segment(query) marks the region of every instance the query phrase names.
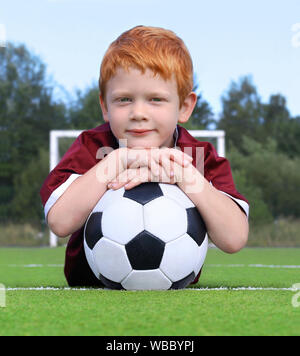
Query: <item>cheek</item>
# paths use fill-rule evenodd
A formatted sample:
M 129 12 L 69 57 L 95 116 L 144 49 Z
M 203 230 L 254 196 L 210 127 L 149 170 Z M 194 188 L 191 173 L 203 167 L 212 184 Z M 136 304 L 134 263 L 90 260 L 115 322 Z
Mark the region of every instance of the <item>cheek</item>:
M 163 126 L 167 128 L 171 126 L 171 127 L 177 124 L 178 118 L 179 118 L 179 114 L 178 110 L 165 110 L 165 111 L 161 113 L 160 118 L 161 121 Z
M 110 111 L 109 118 L 110 116 L 110 121 L 117 123 L 119 123 L 123 121 L 124 116 L 124 112 L 123 110 L 113 109 Z

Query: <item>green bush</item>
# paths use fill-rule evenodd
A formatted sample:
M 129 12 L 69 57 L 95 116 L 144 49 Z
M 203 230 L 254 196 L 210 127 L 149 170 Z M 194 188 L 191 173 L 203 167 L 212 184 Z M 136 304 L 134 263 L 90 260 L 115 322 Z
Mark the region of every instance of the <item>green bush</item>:
M 38 157 L 34 157 L 26 167 L 16 175 L 14 180 L 15 192 L 14 198 L 11 205 L 11 209 L 13 213 L 10 220 L 22 222 L 31 222 L 38 223 L 44 220 L 44 215 L 41 201 L 39 193 L 43 182 L 49 173 L 49 154 L 47 150 L 41 149 L 39 152 Z
M 264 222 L 268 221 L 266 207 L 274 218 L 282 217 L 300 217 L 300 196 L 299 192 L 300 180 L 300 158 L 290 158 L 285 154 L 278 152 L 276 143 L 273 139 L 269 139 L 263 144 L 257 142 L 245 136 L 243 137 L 242 152 L 237 151 L 234 147 L 228 154 L 233 171 L 236 176 L 237 186 L 241 186 L 241 193 L 248 194 L 250 200 L 252 200 L 252 206 L 257 222 L 261 217 L 258 215 L 265 215 Z

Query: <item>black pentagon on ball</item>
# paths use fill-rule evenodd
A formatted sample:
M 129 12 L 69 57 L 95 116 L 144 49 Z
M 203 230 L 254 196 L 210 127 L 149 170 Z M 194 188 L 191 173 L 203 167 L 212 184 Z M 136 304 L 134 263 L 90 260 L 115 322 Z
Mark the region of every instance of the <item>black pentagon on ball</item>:
M 148 270 L 155 269 L 159 268 L 161 262 L 165 247 L 165 243 L 161 240 L 147 231 L 145 230 L 139 234 L 125 245 L 126 252 L 129 260 L 133 269 L 138 270 Z
M 111 289 L 122 290 L 124 289 L 121 284 L 110 280 L 102 275 L 102 274 L 99 275 L 99 279 L 107 288 Z
M 187 276 L 180 280 L 175 282 L 171 285 L 170 289 L 182 289 L 189 285 L 191 283 L 195 280 L 195 273 L 193 272 Z
M 163 196 L 163 193 L 158 183 L 150 182 L 146 183 L 143 183 L 129 190 L 126 190 L 123 196 L 139 203 L 142 205 L 144 205 L 153 200 L 161 196 Z
M 191 236 L 198 245 L 199 246 L 201 245 L 205 237 L 207 230 L 204 222 L 197 208 L 189 208 L 185 210 L 187 211 L 188 226 L 187 233 Z
M 102 230 L 102 224 L 101 226 L 102 218 L 102 212 L 96 212 L 91 214 L 86 225 L 85 230 L 85 236 L 86 242 L 89 248 L 93 249 L 97 242 L 103 237 Z

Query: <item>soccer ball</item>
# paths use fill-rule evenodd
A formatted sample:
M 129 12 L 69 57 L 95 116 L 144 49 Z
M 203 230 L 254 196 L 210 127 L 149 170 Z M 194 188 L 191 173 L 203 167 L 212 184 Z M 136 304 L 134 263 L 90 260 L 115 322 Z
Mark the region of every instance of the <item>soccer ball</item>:
M 108 190 L 99 201 L 87 219 L 84 230 L 84 249 L 89 266 L 97 278 L 107 287 L 113 289 L 140 290 L 154 290 L 179 289 L 184 288 L 193 281 L 203 265 L 207 250 L 208 240 L 205 225 L 197 209 L 192 202 L 177 185 L 150 182 L 141 184 L 129 190 L 122 188 L 115 190 Z

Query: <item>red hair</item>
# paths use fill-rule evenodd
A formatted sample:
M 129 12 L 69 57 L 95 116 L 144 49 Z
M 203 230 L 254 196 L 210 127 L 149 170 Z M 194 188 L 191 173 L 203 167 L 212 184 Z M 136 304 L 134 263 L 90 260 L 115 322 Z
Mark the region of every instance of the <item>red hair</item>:
M 155 75 L 159 75 L 166 80 L 170 79 L 174 74 L 177 84 L 178 94 L 181 106 L 186 97 L 193 90 L 193 66 L 190 54 L 184 43 L 174 32 L 162 28 L 154 27 L 137 26 L 121 34 L 109 47 L 104 56 L 100 70 L 99 87 L 103 100 L 105 97 L 105 90 L 107 82 L 115 75 L 116 70 L 120 67 L 127 71 L 132 67 L 139 68 L 143 74 L 147 68 L 152 70 Z

